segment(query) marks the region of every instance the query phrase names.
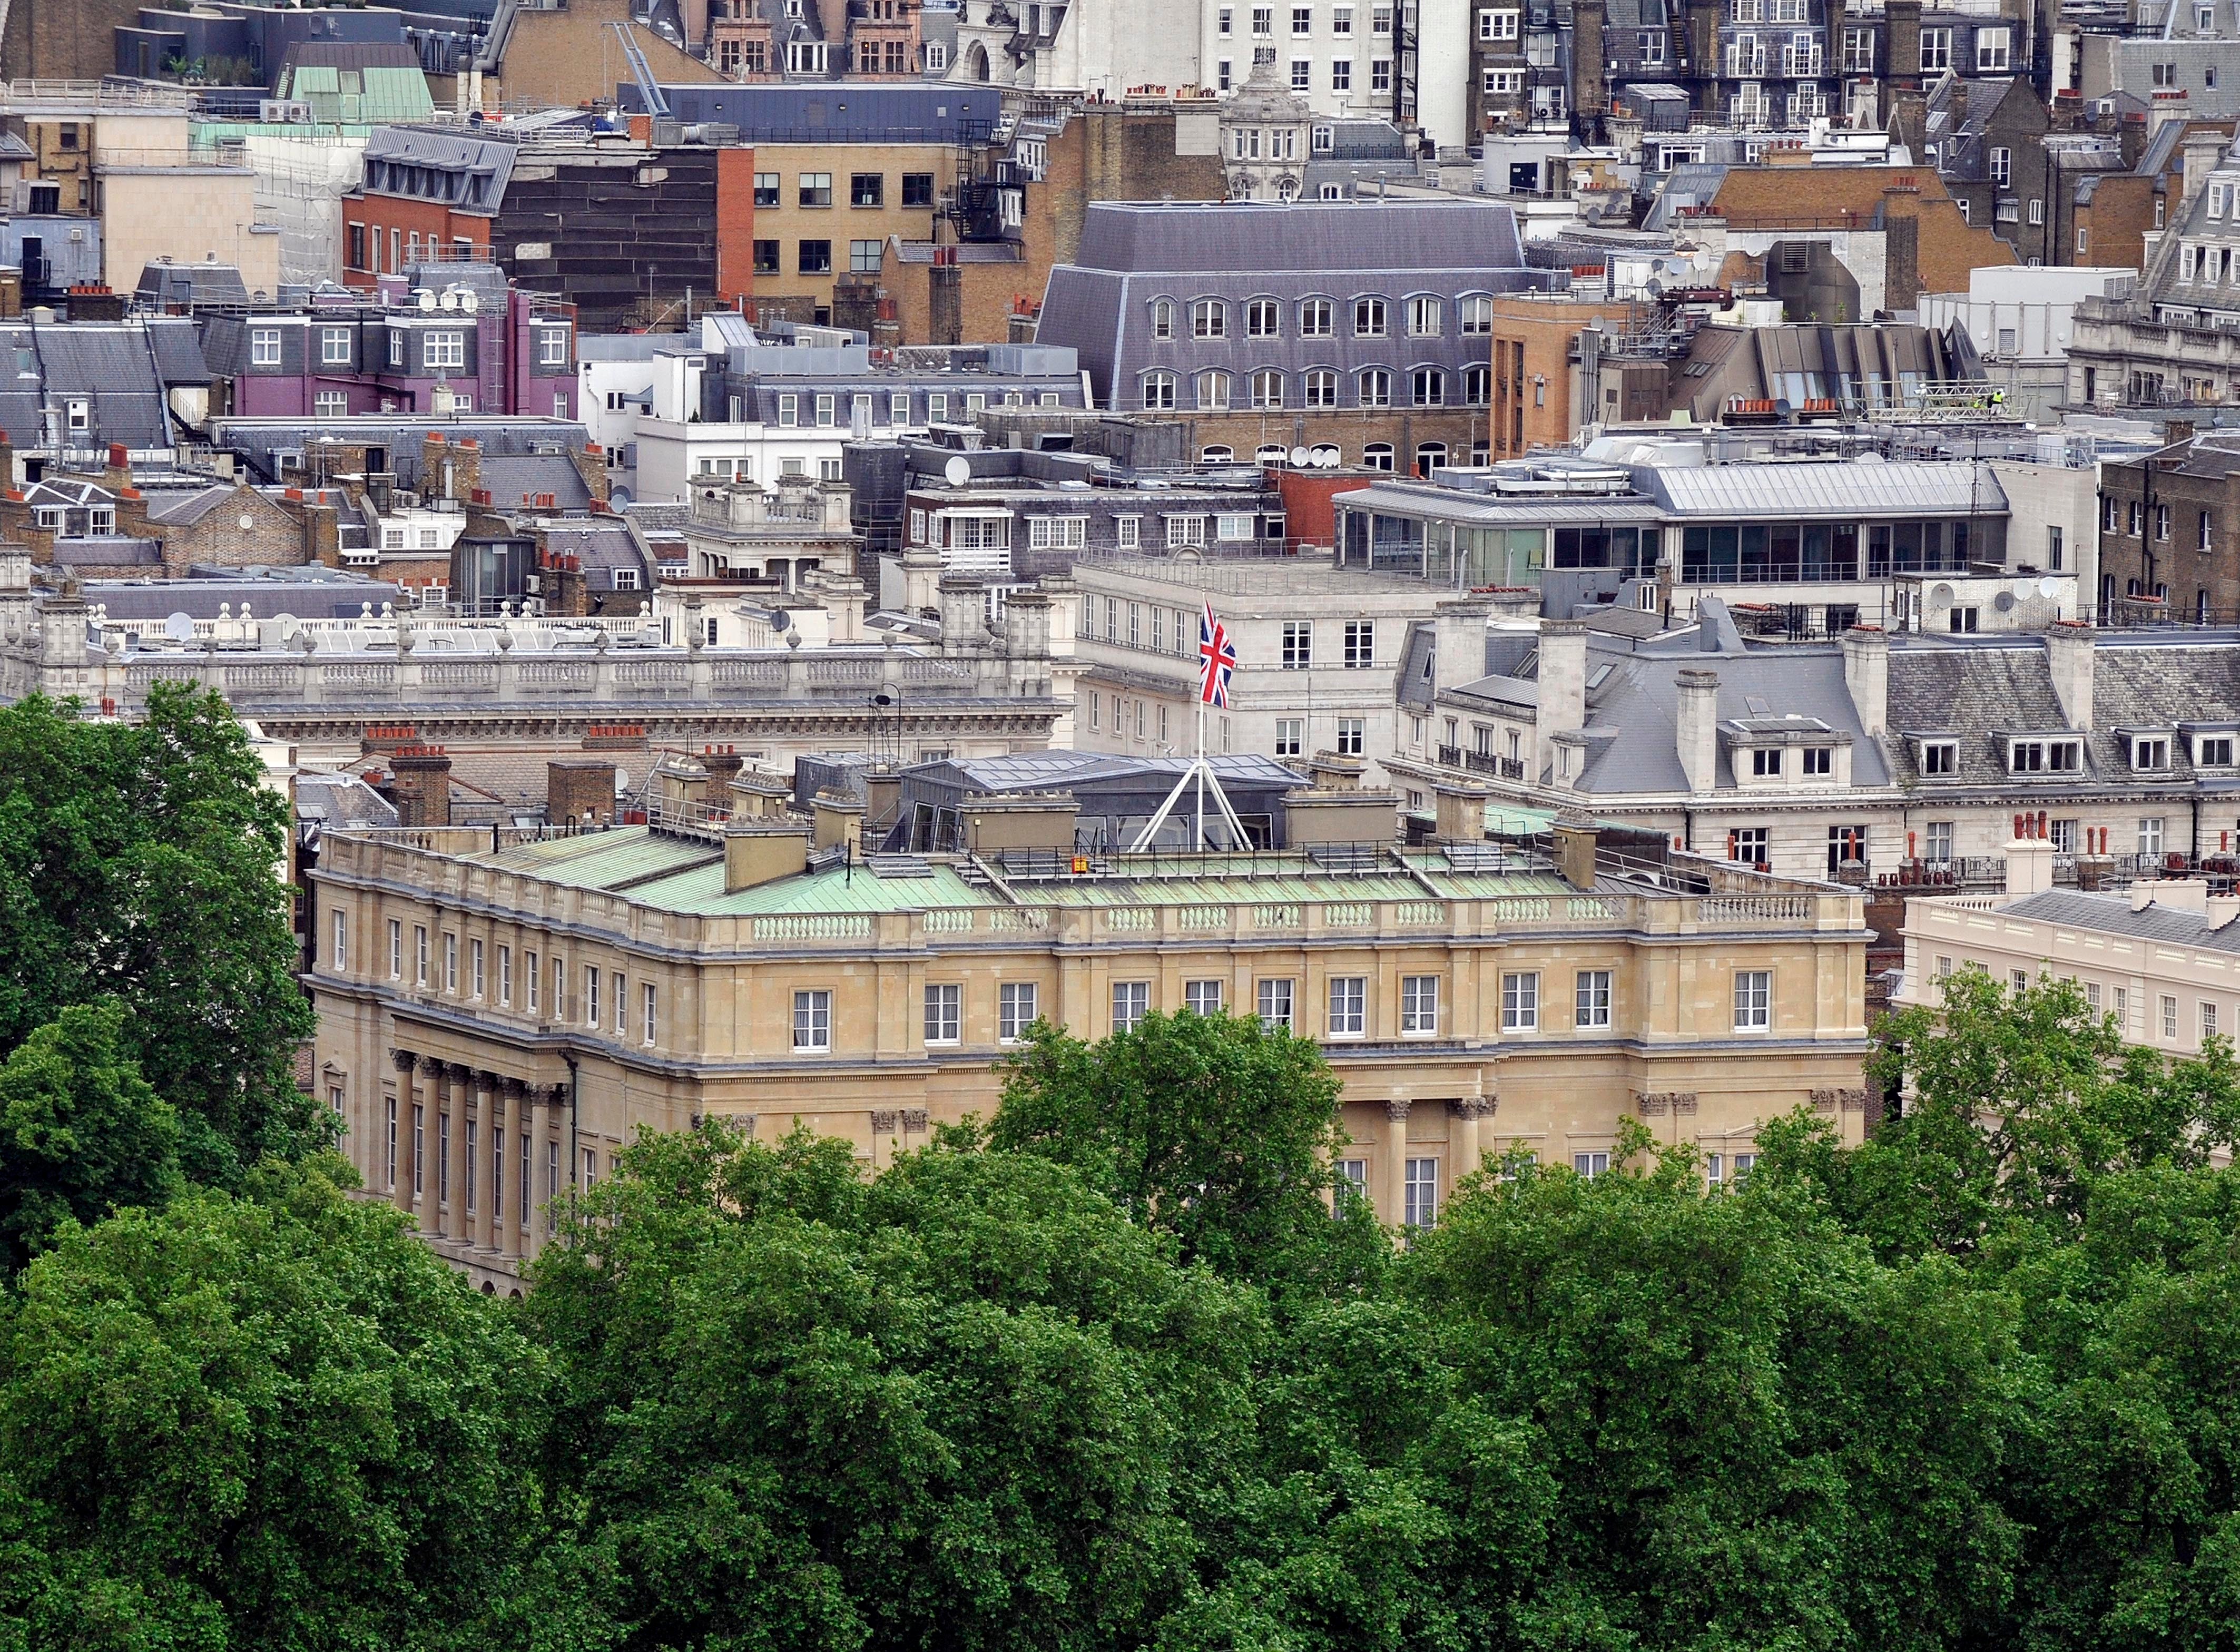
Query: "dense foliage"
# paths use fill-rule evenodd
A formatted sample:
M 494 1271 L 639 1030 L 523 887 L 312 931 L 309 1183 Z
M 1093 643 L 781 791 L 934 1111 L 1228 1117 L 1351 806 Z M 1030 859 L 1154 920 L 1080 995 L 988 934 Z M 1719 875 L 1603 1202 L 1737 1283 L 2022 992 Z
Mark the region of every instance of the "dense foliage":
M 1435 1230 L 1396 1246 L 1332 1172 L 1337 1086 L 1311 1045 L 1233 1017 L 1158 1016 L 1095 1047 L 1040 1027 L 1010 1068 L 1000 1111 L 867 1178 L 848 1147 L 806 1135 L 744 1142 L 719 1124 L 637 1143 L 613 1177 L 567 1210 L 525 1302 L 477 1296 L 325 1154 L 284 1063 L 303 1018 L 290 993 L 276 816 L 238 731 L 206 702 L 170 696 L 144 730 L 90 725 L 36 702 L 0 719 L 0 1650 L 243 1649 L 1152 1652 L 2240 1652 L 2240 1069 L 2222 1043 L 2186 1062 L 2130 1048 L 2065 983 L 2007 994 L 1976 973 L 1891 1023 L 1880 1076 L 1907 1099 L 1868 1144 L 1847 1148 L 1811 1113 L 1764 1121 L 1748 1181 L 1708 1188 L 1690 1155 L 1629 1130 L 1612 1173 L 1589 1180 L 1512 1152 L 1457 1192 Z

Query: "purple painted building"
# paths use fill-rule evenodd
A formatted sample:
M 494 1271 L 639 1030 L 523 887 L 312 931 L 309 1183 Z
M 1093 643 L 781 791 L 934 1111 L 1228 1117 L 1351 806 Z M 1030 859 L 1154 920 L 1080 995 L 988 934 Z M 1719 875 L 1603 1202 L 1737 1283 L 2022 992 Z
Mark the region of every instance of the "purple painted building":
M 414 266 L 401 276 L 383 276 L 375 294 L 330 289 L 314 294 L 304 309 L 206 317 L 204 343 L 214 370 L 232 378 L 234 413 L 254 416 L 337 417 L 363 414 L 441 412 L 576 416 L 575 306 L 512 287 L 503 272 L 489 263 L 445 263 Z

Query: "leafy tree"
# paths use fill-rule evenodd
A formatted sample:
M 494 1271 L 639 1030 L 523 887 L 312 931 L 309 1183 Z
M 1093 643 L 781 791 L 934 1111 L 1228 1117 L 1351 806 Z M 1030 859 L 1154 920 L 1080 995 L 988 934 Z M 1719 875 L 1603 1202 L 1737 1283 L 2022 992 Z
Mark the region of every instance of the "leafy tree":
M 123 1048 L 123 1009 L 115 1000 L 73 1008 L 32 1033 L 0 1066 L 0 1266 L 12 1273 L 66 1218 L 89 1223 L 124 1206 L 158 1206 L 177 1186 L 178 1125 L 172 1109 L 148 1086 Z
M 797 1134 L 775 1147 L 746 1142 L 713 1124 L 690 1137 L 645 1140 L 585 1202 L 565 1244 L 540 1262 L 527 1319 L 553 1358 L 561 1385 L 544 1468 L 564 1529 L 545 1554 L 543 1587 L 568 1609 L 596 1609 L 596 1634 L 615 1647 L 944 1647 L 1068 1649 L 1131 1646 L 1196 1591 L 1202 1532 L 1214 1524 L 1248 1451 L 1244 1376 L 1266 1322 L 1252 1295 L 1183 1268 L 1070 1170 L 1033 1156 L 983 1153 L 967 1133 L 911 1156 L 866 1185 L 844 1148 Z
M 325 1160 L 252 1176 L 250 1197 L 198 1191 L 159 1211 L 130 1210 L 88 1229 L 67 1222 L 0 1303 L 0 1645 L 62 1649 L 441 1647 L 488 1644 L 486 1618 L 513 1597 L 516 1545 L 539 1517 L 535 1492 L 514 1471 L 533 1436 L 540 1361 L 495 1305 L 482 1299 L 383 1207 L 346 1200 L 326 1174 L 348 1168 Z
M 1652 1152 L 1637 1124 L 1620 1145 L 1641 1168 L 1593 1178 L 1523 1166 L 1463 1189 L 1410 1254 L 1401 1284 L 1443 1335 L 1457 1387 L 1492 1418 L 1530 1419 L 1545 1482 L 1546 1558 L 1515 1617 L 1526 1643 L 1620 1647 L 1909 1647 L 1965 1644 L 1997 1628 L 2012 1584 L 2020 1535 L 1992 1494 L 2014 1421 L 2008 1306 L 1970 1289 L 1963 1271 L 1945 1259 L 1884 1269 L 1810 1199 L 1774 1184 L 1706 1196 L 1688 1149 Z
M 1042 1023 L 1011 1061 L 990 1142 L 997 1150 L 1034 1153 L 1073 1166 L 1137 1222 L 1179 1241 L 1184 1259 L 1201 1260 L 1230 1276 L 1323 1289 L 1357 1288 L 1375 1276 L 1390 1250 L 1366 1202 L 1354 1198 L 1335 1166 L 1347 1139 L 1337 1120 L 1338 1083 L 1316 1043 L 1250 1016 L 1154 1014 L 1093 1045 Z
M 261 1156 L 297 1155 L 320 1141 L 323 1116 L 292 1079 L 292 1051 L 312 1029 L 312 1012 L 297 984 L 289 891 L 277 875 L 291 829 L 284 800 L 267 789 L 245 731 L 218 696 L 159 683 L 139 724 L 81 721 L 70 707 L 35 696 L 0 711 L 0 1050 L 11 1049 L 67 1007 L 114 996 L 126 1005 L 125 1036 L 146 1081 L 180 1113 L 182 1164 L 197 1181 L 234 1186 Z

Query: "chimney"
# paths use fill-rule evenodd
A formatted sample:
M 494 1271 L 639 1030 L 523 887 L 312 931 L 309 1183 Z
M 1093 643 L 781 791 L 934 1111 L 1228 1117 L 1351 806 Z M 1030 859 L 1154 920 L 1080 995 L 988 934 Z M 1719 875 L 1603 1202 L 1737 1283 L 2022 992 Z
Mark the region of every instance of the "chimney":
M 877 848 L 897 823 L 899 814 L 901 781 L 898 774 L 890 770 L 866 772 L 863 777 L 866 806 L 865 826 L 874 837 L 873 848 Z
M 120 442 L 108 444 L 106 463 L 103 476 L 103 487 L 112 495 L 118 495 L 133 485 L 133 480 L 128 447 Z
M 717 747 L 705 747 L 698 760 L 709 778 L 708 794 L 710 803 L 719 803 L 729 798 L 730 785 L 744 767 L 744 760 L 730 746 Z
M 611 761 L 589 757 L 553 758 L 548 762 L 547 819 L 553 824 L 611 824 L 613 817 L 616 791 L 617 765 Z
M 1889 635 L 1877 627 L 1855 626 L 1847 630 L 1840 639 L 1846 689 L 1865 735 L 1872 739 L 1886 733 L 1888 712 Z
M 394 776 L 394 798 L 400 826 L 416 828 L 448 826 L 451 823 L 450 780 L 451 761 L 439 746 L 415 746 L 400 749 L 390 759 Z
M 1583 623 L 1577 621 L 1543 621 L 1539 639 L 1537 732 L 1543 741 L 1552 736 L 1575 732 L 1583 728 L 1585 718 L 1586 630 Z
M 2207 880 L 2201 878 L 2143 880 L 2132 885 L 2131 910 L 2139 912 L 2152 904 L 2168 910 L 2185 912 L 2206 918 L 2209 915 Z
M 2095 645 L 2092 627 L 2082 622 L 2057 622 L 2049 630 L 2047 639 L 2049 669 L 2054 689 L 2069 726 L 2081 730 L 2093 728 L 2095 683 Z
M 1466 843 L 1483 842 L 1486 837 L 1485 809 L 1492 793 L 1490 787 L 1472 781 L 1446 781 L 1433 783 L 1437 836 L 1443 841 Z
M 2183 140 L 2182 196 L 2178 201 L 2170 203 L 2165 217 L 2175 224 L 2183 204 L 2197 198 L 2198 190 L 2218 164 L 2231 141 L 2214 131 L 2189 133 Z
M 811 800 L 814 847 L 820 851 L 844 844 L 852 851 L 860 847 L 863 824 L 867 807 L 863 801 L 851 796 L 828 790 L 817 793 Z
M 1607 110 L 1605 23 L 1604 0 L 1574 0 L 1573 110 L 1578 116 L 1594 117 Z
M 1376 844 L 1391 842 L 1397 832 L 1400 798 L 1395 791 L 1350 785 L 1332 789 L 1317 786 L 1294 789 L 1283 795 L 1285 846 L 1295 849 L 1317 844 Z M 1476 829 L 1465 834 L 1472 839 L 1483 836 L 1483 801 L 1477 809 Z
M 937 588 L 942 574 L 942 563 L 939 552 L 930 548 L 920 547 L 904 550 L 900 561 L 903 582 L 903 611 L 917 618 L 937 615 L 941 610 Z
M 990 638 L 986 622 L 984 590 L 977 580 L 945 576 L 938 581 L 941 642 L 945 653 L 983 647 Z
M 2218 896 L 2207 897 L 2205 904 L 2210 930 L 2220 929 L 2232 922 L 2235 917 L 2240 917 L 2240 896 Z
M 2006 864 L 2006 894 L 2011 898 L 2043 893 L 2053 886 L 2053 848 L 2049 839 L 2020 836 L 2007 843 L 2003 848 Z
M 782 820 L 787 816 L 791 791 L 784 781 L 775 775 L 750 769 L 739 771 L 729 783 L 730 816 L 735 820 Z
M 975 855 L 994 855 L 1008 850 L 1044 849 L 1070 854 L 1075 847 L 1079 806 L 1075 794 L 1065 791 L 984 794 L 963 799 L 959 805 L 965 848 Z
M 1579 809 L 1566 808 L 1559 812 L 1553 823 L 1556 854 L 1562 876 L 1572 888 L 1590 892 L 1595 885 L 1598 831 L 1594 819 Z
M 736 893 L 805 871 L 810 830 L 809 823 L 782 817 L 778 818 L 734 818 L 724 829 L 724 893 Z
M 1676 680 L 1679 689 L 1676 735 L 1679 759 L 1691 792 L 1701 794 L 1716 790 L 1719 678 L 1717 671 L 1702 669 L 1681 669 Z
M 1885 10 L 1888 53 L 1883 78 L 1895 85 L 1910 87 L 1917 84 L 1919 77 L 1921 0 L 1887 0 Z M 1915 165 L 1925 164 L 1925 157 L 1917 154 L 1912 159 Z
M 1491 600 L 1480 596 L 1446 600 L 1436 605 L 1434 624 L 1434 686 L 1441 693 L 1485 676 L 1487 624 L 1492 608 Z
M 1312 783 L 1317 789 L 1329 790 L 1351 790 L 1359 789 L 1367 767 L 1365 758 L 1349 756 L 1325 749 L 1318 749 L 1310 762 L 1309 773 Z

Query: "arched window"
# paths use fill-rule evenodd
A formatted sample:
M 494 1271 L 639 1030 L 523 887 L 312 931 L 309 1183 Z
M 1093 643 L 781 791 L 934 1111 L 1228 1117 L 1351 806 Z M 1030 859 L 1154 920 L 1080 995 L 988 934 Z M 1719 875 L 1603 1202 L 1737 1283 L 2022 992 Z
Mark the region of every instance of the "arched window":
M 1227 445 L 1210 445 L 1202 449 L 1201 462 L 1207 463 L 1228 463 L 1234 460 L 1233 449 Z
M 1333 304 L 1328 298 L 1310 297 L 1301 301 L 1298 308 L 1299 336 L 1303 337 L 1326 337 L 1333 335 Z
M 1205 410 L 1226 410 L 1230 405 L 1230 381 L 1229 373 L 1217 370 L 1206 370 L 1196 376 L 1197 407 Z
M 1289 450 L 1281 443 L 1263 443 L 1257 448 L 1255 454 L 1255 463 L 1265 466 L 1287 464 L 1289 461 Z
M 1390 443 L 1371 443 L 1363 449 L 1363 463 L 1365 468 L 1390 472 L 1394 470 L 1395 450 Z
M 1175 307 L 1172 300 L 1163 297 L 1153 301 L 1150 306 L 1151 336 L 1157 340 L 1170 340 L 1174 336 Z
M 1410 376 L 1410 401 L 1412 405 L 1422 407 L 1433 407 L 1443 405 L 1445 398 L 1445 374 L 1443 370 L 1435 367 L 1418 367 L 1412 370 Z
M 1220 299 L 1203 298 L 1194 302 L 1191 308 L 1192 337 L 1199 339 L 1220 338 L 1226 336 L 1225 303 Z
M 1489 404 L 1490 397 L 1490 367 L 1484 363 L 1468 366 L 1464 371 L 1464 400 L 1466 404 L 1478 406 Z
M 1280 336 L 1280 306 L 1277 300 L 1270 298 L 1257 298 L 1246 302 L 1246 336 L 1255 338 L 1271 338 Z
M 1283 375 L 1280 370 L 1270 369 L 1256 370 L 1250 377 L 1250 405 L 1257 409 L 1278 409 L 1283 405 Z
M 1354 336 L 1363 337 L 1383 337 L 1387 333 L 1387 304 L 1384 297 L 1375 296 L 1362 296 L 1354 300 Z
M 1148 410 L 1171 410 L 1177 404 L 1177 379 L 1174 373 L 1163 370 L 1153 370 L 1143 375 L 1143 407 Z
M 1440 443 L 1418 443 L 1415 455 L 1415 473 L 1418 477 L 1429 478 L 1433 469 L 1445 464 L 1448 453 L 1446 444 Z
M 1303 375 L 1303 400 L 1305 406 L 1310 408 L 1334 408 L 1337 403 L 1337 374 L 1329 368 L 1310 369 Z
M 1391 373 L 1387 370 L 1377 367 L 1363 370 L 1359 376 L 1359 405 L 1365 407 L 1388 407 L 1391 400 Z
M 1443 332 L 1443 303 L 1439 297 L 1428 296 L 1410 297 L 1407 303 L 1409 335 L 1415 336 L 1437 336 Z
M 1491 333 L 1492 300 L 1489 295 L 1465 296 L 1457 302 L 1461 333 L 1464 336 L 1484 336 Z

